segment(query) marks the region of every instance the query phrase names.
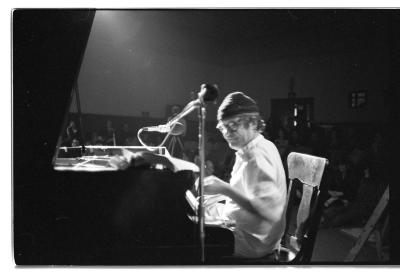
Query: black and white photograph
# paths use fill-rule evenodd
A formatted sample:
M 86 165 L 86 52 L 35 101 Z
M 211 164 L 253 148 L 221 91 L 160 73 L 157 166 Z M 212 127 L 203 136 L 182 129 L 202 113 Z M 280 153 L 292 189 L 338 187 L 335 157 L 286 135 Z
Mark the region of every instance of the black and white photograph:
M 123 266 L 236 267 L 340 265 L 353 266 L 398 266 L 398 220 L 390 178 L 395 174 L 392 157 L 398 142 L 395 136 L 399 121 L 400 59 L 400 10 L 396 8 L 226 8 L 129 8 L 124 9 L 90 8 L 18 8 L 11 11 L 12 133 L 12 247 L 15 266 Z

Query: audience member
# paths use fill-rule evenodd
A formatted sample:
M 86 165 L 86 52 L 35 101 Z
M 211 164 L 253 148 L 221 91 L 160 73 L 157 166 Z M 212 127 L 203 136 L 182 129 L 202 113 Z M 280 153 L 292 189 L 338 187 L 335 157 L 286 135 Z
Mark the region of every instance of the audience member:
M 214 163 L 217 155 L 215 152 L 215 140 L 211 137 L 206 137 L 205 148 L 205 176 L 215 175 L 215 165 Z M 194 163 L 200 167 L 200 159 L 198 153 L 194 156 Z
M 332 129 L 328 135 L 327 143 L 327 147 L 329 151 L 334 151 L 343 149 L 342 141 L 341 140 L 340 133 L 338 129 Z
M 181 118 L 176 125 L 176 127 L 181 129 L 181 132 L 177 134 L 173 133 L 174 129 L 172 129 L 171 134 L 168 140 L 167 141 L 166 145 L 171 155 L 178 158 L 182 158 L 185 156 L 184 153 L 184 144 L 183 144 L 187 129 L 187 123 L 185 119 Z M 176 105 L 175 105 L 171 107 L 171 115 L 168 117 L 167 122 L 168 122 L 177 116 L 181 111 L 181 110 L 180 106 Z
M 377 164 L 384 164 L 386 160 L 387 154 L 387 153 L 383 138 L 382 133 L 378 131 L 378 132 L 375 133 L 371 143 L 368 150 L 368 154 L 372 161 Z
M 289 133 L 289 137 L 288 142 L 292 149 L 293 148 L 300 146 L 300 134 L 298 130 L 296 129 L 291 129 Z
M 116 131 L 113 126 L 113 124 L 111 120 L 107 120 L 106 123 L 106 127 L 104 131 L 102 133 L 103 138 L 105 143 L 103 144 L 108 145 L 116 145 L 116 134 L 115 136 Z
M 175 105 L 171 107 L 171 114 L 168 118 L 167 121 L 169 121 L 173 118 L 177 116 L 181 111 L 181 110 L 180 106 L 176 105 Z M 184 138 L 186 134 L 187 127 L 187 123 L 185 119 L 186 118 L 181 118 L 178 122 L 183 125 L 183 131 L 180 135 L 181 138 Z
M 128 124 L 126 123 L 124 123 L 122 129 L 117 135 L 118 135 L 117 140 L 117 145 L 123 145 L 121 146 L 127 145 L 132 142 L 133 142 L 134 137 L 132 132 Z
M 307 128 L 303 127 L 302 129 L 298 128 L 293 128 L 289 133 L 289 143 L 286 155 L 283 157 L 287 157 L 287 155 L 291 152 L 295 152 L 308 154 L 312 154 L 312 149 L 309 142 L 306 137 L 307 133 Z
M 278 135 L 274 142 L 277 148 L 282 159 L 286 157 L 287 155 L 287 151 L 289 143 L 289 141 L 283 128 L 279 128 L 278 131 Z
M 183 155 L 184 153 L 184 158 L 182 159 L 192 162 L 194 162 L 195 157 L 198 153 L 198 145 L 197 141 L 188 141 L 190 140 L 183 142 L 184 146 L 184 150 Z
M 72 141 L 71 145 L 72 147 L 76 147 L 80 145 L 80 143 L 78 139 L 76 138 L 75 137 Z
M 329 208 L 324 213 L 322 223 L 322 227 L 328 227 L 332 228 L 346 226 L 364 226 L 368 218 L 369 218 L 381 197 L 386 186 L 382 180 L 374 165 L 369 165 L 363 170 L 364 174 L 354 201 L 347 204 Z
M 314 129 L 311 133 L 308 146 L 310 146 L 310 147 L 312 151 L 311 153 L 316 156 L 322 157 L 326 157 L 327 151 L 326 153 L 326 148 L 325 139 L 322 131 L 318 129 Z
M 344 149 L 347 151 L 352 151 L 355 147 L 356 149 L 357 144 L 359 144 L 359 136 L 357 133 L 355 128 L 351 126 L 345 129 L 345 137 L 346 141 L 345 142 Z
M 271 129 L 265 129 L 262 134 L 263 135 L 265 139 L 272 141 L 272 134 L 270 130 Z
M 91 137 L 91 144 L 94 145 L 98 145 L 100 146 L 105 144 L 104 138 L 96 131 L 93 131 Z
M 65 146 L 72 146 L 72 143 L 74 139 L 77 139 L 79 141 L 78 139 L 80 138 L 79 132 L 75 123 L 73 120 L 70 120 L 65 132 L 64 140 L 62 145 Z
M 348 186 L 345 192 L 346 197 L 349 201 L 353 201 L 357 194 L 359 185 L 364 173 L 366 156 L 366 152 L 357 145 L 350 153 L 348 156 L 347 163 L 345 166 L 345 172 L 348 179 Z
M 352 179 L 348 175 L 347 171 L 348 168 L 345 160 L 342 158 L 336 161 L 332 159 L 326 169 L 324 175 L 324 179 L 325 187 L 327 190 L 327 195 L 326 200 L 324 203 L 325 208 L 347 205 L 349 203 L 347 195 L 347 191 L 352 187 L 349 185 L 354 183 Z

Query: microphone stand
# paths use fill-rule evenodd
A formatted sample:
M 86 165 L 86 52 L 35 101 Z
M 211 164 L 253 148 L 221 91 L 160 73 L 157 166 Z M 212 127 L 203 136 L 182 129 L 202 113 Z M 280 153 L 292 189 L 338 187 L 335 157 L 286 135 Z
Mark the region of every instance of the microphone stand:
M 167 126 L 171 126 L 182 118 L 190 113 L 197 108 L 198 110 L 199 132 L 198 139 L 199 137 L 199 146 L 200 172 L 198 190 L 199 199 L 198 210 L 198 230 L 200 246 L 200 259 L 203 264 L 205 263 L 205 232 L 204 227 L 205 223 L 204 212 L 204 199 L 203 195 L 205 167 L 205 128 L 206 110 L 203 97 L 201 96 L 196 100 L 191 102 L 178 114 L 167 123 Z
M 215 101 L 218 95 L 218 89 L 216 85 L 202 84 L 200 92 L 198 94 L 198 99 L 192 101 L 186 105 L 182 112 L 177 115 L 168 122 L 166 126 L 172 127 L 173 124 L 191 112 L 196 108 L 198 109 L 199 133 L 199 149 L 200 167 L 200 171 L 198 191 L 199 198 L 198 211 L 198 227 L 199 231 L 200 253 L 200 258 L 202 263 L 205 264 L 205 235 L 204 226 L 205 222 L 204 207 L 204 199 L 203 195 L 204 191 L 205 158 L 205 124 L 206 114 L 205 101 Z
M 204 104 L 204 102 L 200 102 L 200 106 L 198 108 L 199 132 L 199 148 L 200 168 L 200 172 L 198 190 L 199 199 L 198 212 L 199 233 L 200 245 L 200 257 L 203 264 L 205 263 L 205 232 L 204 227 L 205 223 L 204 212 L 204 198 L 203 194 L 204 188 L 204 182 L 205 160 L 205 128 L 206 110 Z

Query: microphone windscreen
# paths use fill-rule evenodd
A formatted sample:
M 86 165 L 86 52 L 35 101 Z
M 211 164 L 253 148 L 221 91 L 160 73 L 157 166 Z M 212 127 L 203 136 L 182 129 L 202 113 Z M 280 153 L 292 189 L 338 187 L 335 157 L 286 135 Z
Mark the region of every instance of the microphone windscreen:
M 175 122 L 172 126 L 171 130 L 171 134 L 175 136 L 180 135 L 185 131 L 185 125 L 180 122 Z
M 203 100 L 207 102 L 211 102 L 215 101 L 218 97 L 219 91 L 218 86 L 215 84 L 202 84 L 201 87 L 201 92 L 203 95 Z

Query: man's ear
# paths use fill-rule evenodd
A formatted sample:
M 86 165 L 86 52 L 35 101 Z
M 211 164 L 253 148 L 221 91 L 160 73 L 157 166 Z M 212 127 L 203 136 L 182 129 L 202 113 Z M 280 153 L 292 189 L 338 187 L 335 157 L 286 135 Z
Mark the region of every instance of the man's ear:
M 256 120 L 251 120 L 249 123 L 251 129 L 257 130 L 257 128 L 258 124 Z

